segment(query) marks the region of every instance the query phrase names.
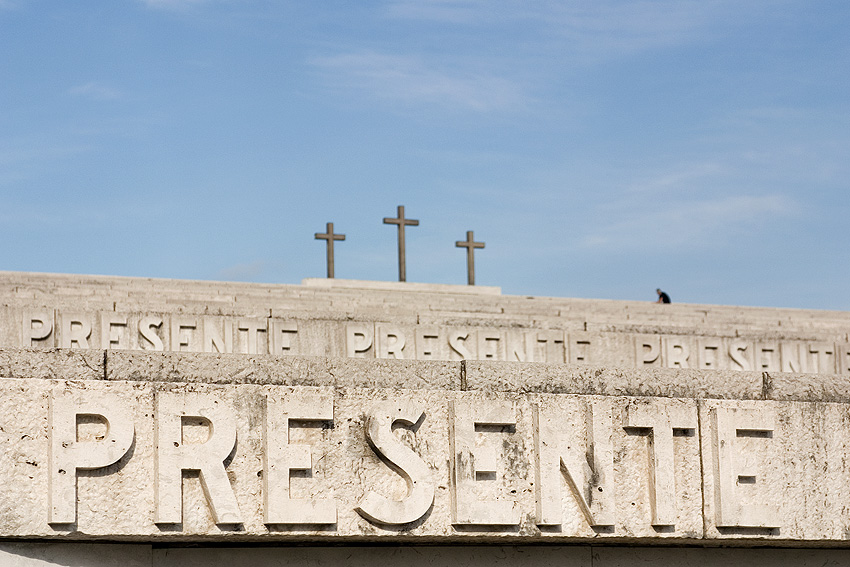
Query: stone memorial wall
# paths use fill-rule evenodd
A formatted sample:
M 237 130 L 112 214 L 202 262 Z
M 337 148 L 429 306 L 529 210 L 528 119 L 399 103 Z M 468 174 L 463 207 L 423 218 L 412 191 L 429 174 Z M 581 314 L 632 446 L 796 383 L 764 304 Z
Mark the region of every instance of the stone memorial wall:
M 850 393 L 845 379 L 796 374 L 655 369 L 618 371 L 534 363 L 503 371 L 504 362 L 388 362 L 377 368 L 371 361 L 292 357 L 116 353 L 108 357 L 73 352 L 5 349 L 0 354 L 2 421 L 0 538 L 104 539 L 155 541 L 379 541 L 432 542 L 499 541 L 521 543 L 602 541 L 642 543 L 752 542 L 842 545 L 848 541 L 850 486 Z
M 181 545 L 274 545 L 291 552 L 293 545 L 443 545 L 458 552 L 432 552 L 437 565 L 456 555 L 467 565 L 558 564 L 609 566 L 644 560 L 665 564 L 759 561 L 768 556 L 797 565 L 850 562 L 850 543 L 850 381 L 847 376 L 849 314 L 843 313 L 502 296 L 492 288 L 317 281 L 300 286 L 279 286 L 0 273 L 0 475 L 0 565 L 47 565 L 64 548 L 68 565 L 102 565 L 91 558 L 111 549 L 128 565 L 191 564 Z M 283 560 L 255 550 L 246 560 L 258 565 L 322 563 L 335 555 L 320 548 Z M 460 546 L 496 543 L 476 559 Z M 750 546 L 773 548 L 766 556 L 746 555 Z M 367 563 L 361 547 L 349 554 L 354 564 Z M 784 547 L 806 547 L 809 555 L 785 554 Z M 732 555 L 716 554 L 715 546 L 740 548 Z M 640 550 L 647 545 L 670 549 L 669 554 Z M 84 542 L 105 542 L 119 546 L 88 548 Z M 202 553 L 198 564 L 221 564 Z M 619 556 L 605 545 L 624 546 Z

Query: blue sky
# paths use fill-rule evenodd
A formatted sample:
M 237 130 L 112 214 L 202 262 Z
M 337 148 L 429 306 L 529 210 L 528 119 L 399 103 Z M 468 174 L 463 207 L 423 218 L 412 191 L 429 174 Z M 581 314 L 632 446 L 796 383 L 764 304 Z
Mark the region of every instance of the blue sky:
M 850 310 L 850 204 L 850 2 L 668 0 L 570 2 L 469 1 L 307 2 L 232 0 L 116 0 L 95 2 L 0 0 L 0 257 L 0 269 L 32 271 L 288 283 L 325 275 L 325 244 L 313 238 L 330 220 L 347 238 L 335 246 L 337 278 L 397 280 L 396 229 L 381 222 L 401 205 L 421 225 L 407 230 L 407 281 L 466 284 L 465 252 L 453 246 L 470 229 L 487 247 L 476 252 L 476 282 L 519 295 L 654 300 L 656 287 L 667 289 L 674 301 Z

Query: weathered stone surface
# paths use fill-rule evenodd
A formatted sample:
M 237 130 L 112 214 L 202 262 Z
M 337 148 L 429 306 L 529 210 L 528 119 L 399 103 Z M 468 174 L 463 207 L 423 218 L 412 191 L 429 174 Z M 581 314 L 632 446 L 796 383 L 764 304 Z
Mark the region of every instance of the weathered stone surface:
M 98 380 L 104 378 L 104 352 L 99 350 L 74 351 L 66 349 L 34 349 L 0 348 L 0 378 L 39 378 L 81 380 Z
M 66 541 L 102 539 L 145 542 L 382 543 L 587 543 L 717 546 L 850 546 L 850 459 L 850 336 L 850 314 L 825 312 L 501 296 L 495 291 L 403 284 L 348 284 L 285 286 L 0 273 L 0 346 L 0 360 L 0 537 Z M 647 558 L 662 563 L 759 561 L 743 553 L 593 548 L 593 565 L 633 563 Z M 175 561 L 177 557 L 142 546 L 120 551 L 128 565 Z M 20 547 L 21 555 L 0 547 L 0 559 L 50 562 L 52 550 Z M 573 547 L 568 559 L 548 555 L 537 548 L 534 564 L 590 561 L 590 547 Z M 303 551 L 302 562 L 321 562 L 336 555 Z M 497 556 L 470 557 L 469 564 L 498 563 Z M 818 556 L 822 563 L 847 559 L 844 553 Z M 774 555 L 804 564 L 807 557 Z M 505 548 L 515 564 L 520 554 Z
M 473 541 L 478 538 L 544 540 L 596 538 L 700 539 L 702 530 L 698 436 L 674 435 L 674 427 L 696 427 L 696 405 L 688 400 L 535 394 L 531 396 L 497 393 L 361 388 L 327 388 L 139 382 L 19 380 L 0 381 L 1 441 L 0 474 L 6 480 L 0 498 L 0 537 L 190 539 L 334 539 L 339 538 Z M 602 456 L 601 443 L 609 448 L 605 489 L 610 496 L 610 526 L 594 529 L 578 505 L 593 482 L 579 465 L 591 448 Z M 394 502 L 407 499 L 406 470 L 431 491 L 432 504 L 415 512 L 416 520 L 397 523 L 390 511 L 365 516 L 357 511 L 370 492 Z M 334 502 L 337 521 L 326 525 L 269 523 L 268 510 L 286 508 L 288 499 Z M 394 412 L 397 404 L 409 404 L 413 411 L 407 424 L 383 422 L 388 441 L 381 442 L 367 429 L 382 411 Z M 290 488 L 283 500 L 264 501 L 269 463 L 282 467 Z M 201 471 L 206 489 L 192 473 L 182 481 L 182 498 L 166 491 L 166 478 L 180 477 L 180 467 Z M 111 455 L 113 433 L 129 427 L 134 433 Z M 509 512 L 501 521 L 474 511 L 497 505 Z M 333 401 L 332 423 L 314 401 L 318 395 Z M 76 434 L 60 424 L 69 411 L 79 413 Z M 538 520 L 537 503 L 549 494 L 548 520 Z M 652 526 L 661 504 L 670 509 L 660 531 Z M 560 472 L 566 466 L 583 496 L 579 499 Z M 71 498 L 70 516 L 50 511 Z M 544 460 L 533 447 L 559 446 Z M 267 421 L 294 412 L 288 426 Z M 306 466 L 310 474 L 288 475 L 285 469 L 302 470 Z M 183 434 L 167 433 L 175 419 Z M 423 472 L 414 473 L 411 463 L 424 462 Z M 76 488 L 64 480 L 76 470 Z M 300 450 L 313 458 L 293 460 Z M 591 421 L 595 424 L 592 435 L 584 427 Z
M 190 382 L 224 384 L 272 384 L 276 385 L 362 387 L 424 389 L 460 389 L 460 363 L 385 360 L 379 361 L 309 357 L 230 355 L 199 353 L 174 353 L 127 351 L 108 351 L 106 361 L 106 379 L 111 380 L 123 380 L 169 382 Z
M 763 392 L 763 377 L 761 373 L 747 372 L 680 370 L 657 368 L 632 370 L 576 366 L 560 364 L 526 364 L 465 361 L 465 385 L 468 390 L 619 395 L 706 398 L 760 399 Z
M 172 353 L 141 351 L 108 351 L 106 361 L 106 380 L 117 380 L 230 384 L 265 384 L 319 386 L 334 386 L 334 376 L 328 372 L 326 359 L 303 357 L 279 357 L 251 355 L 223 355 L 207 353 Z
M 829 540 L 846 542 L 850 533 L 850 519 L 845 504 L 850 498 L 850 416 L 847 404 L 793 402 L 707 400 L 699 402 L 706 536 L 711 539 L 802 540 Z
M 0 346 L 131 349 L 176 351 L 435 360 L 490 360 L 589 364 L 602 367 L 645 367 L 834 374 L 850 374 L 849 313 L 691 305 L 657 305 L 653 303 L 501 296 L 497 290 L 463 286 L 334 280 L 309 280 L 302 286 L 203 282 L 0 272 Z
M 800 374 L 771 372 L 766 374 L 766 389 L 767 397 L 771 399 L 784 400 L 835 402 L 850 402 L 850 380 L 846 375 L 824 374 Z

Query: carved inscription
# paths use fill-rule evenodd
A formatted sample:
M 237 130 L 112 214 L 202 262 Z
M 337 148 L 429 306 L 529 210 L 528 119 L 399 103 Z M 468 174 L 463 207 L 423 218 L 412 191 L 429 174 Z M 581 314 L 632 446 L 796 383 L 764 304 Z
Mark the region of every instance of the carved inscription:
M 76 521 L 77 487 L 77 471 L 101 469 L 112 465 L 121 459 L 129 450 L 134 438 L 134 424 L 128 419 L 123 400 L 116 400 L 100 393 L 66 389 L 57 387 L 51 392 L 48 423 L 50 440 L 48 460 L 49 464 L 48 513 L 48 522 L 52 524 L 71 524 Z M 81 421 L 100 425 L 103 432 L 84 439 L 80 436 Z
M 526 329 L 482 327 L 459 327 L 378 322 L 343 322 L 327 320 L 290 320 L 273 317 L 265 318 L 105 312 L 93 313 L 36 310 L 23 312 L 20 327 L 20 347 L 135 350 L 346 357 L 409 360 L 469 360 L 550 363 L 615 367 L 662 367 L 680 369 L 793 372 L 797 373 L 850 374 L 850 344 L 804 340 L 756 341 L 733 337 L 715 337 L 680 335 L 639 335 L 615 332 L 595 333 L 549 329 Z
M 492 436 L 501 434 L 488 428 L 493 426 L 510 428 L 516 425 L 515 409 L 510 403 L 497 401 L 472 403 L 452 400 L 449 404 L 449 413 L 452 496 L 452 521 L 456 524 L 479 525 L 514 525 L 519 523 L 520 513 L 514 502 L 506 500 L 487 499 L 477 496 L 480 492 L 477 485 L 494 479 L 500 473 L 499 454 L 492 443 L 479 443 L 476 438 L 478 434 L 483 434 L 489 430 Z
M 91 529 L 79 524 L 81 512 L 90 523 L 92 510 L 109 509 L 112 479 L 141 468 L 150 485 L 135 480 L 128 486 L 139 486 L 138 510 L 128 516 L 151 522 L 150 533 L 176 534 L 198 524 L 199 505 L 206 508 L 209 520 L 221 533 L 263 529 L 268 533 L 410 533 L 435 534 L 532 530 L 538 537 L 648 534 L 695 538 L 703 528 L 701 494 L 708 496 L 709 524 L 719 530 L 759 530 L 759 537 L 775 537 L 787 524 L 775 493 L 796 485 L 777 474 L 774 437 L 791 415 L 775 416 L 772 402 L 705 401 L 700 411 L 707 431 L 701 433 L 695 400 L 567 395 L 508 396 L 450 392 L 436 395 L 398 392 L 373 403 L 374 391 L 248 386 L 235 387 L 239 395 L 224 395 L 233 388 L 157 386 L 144 397 L 149 408 L 132 408 L 134 388 L 116 383 L 79 387 L 57 382 L 47 392 L 47 445 L 45 525 L 58 532 Z M 184 495 L 187 479 L 203 489 Z M 77 492 L 77 481 L 85 475 L 85 491 Z M 810 424 L 803 418 L 796 418 L 802 431 Z M 353 398 L 368 410 L 346 404 Z
M 559 526 L 562 522 L 562 513 L 560 489 L 562 474 L 574 496 L 588 524 L 593 527 L 613 526 L 615 515 L 614 459 L 612 409 L 610 400 L 597 399 L 580 402 L 576 412 L 582 417 L 576 421 L 567 419 L 558 411 L 542 411 L 537 404 L 533 409 L 537 485 L 536 491 L 538 526 Z
M 267 397 L 263 440 L 264 520 L 265 524 L 335 524 L 337 520 L 337 510 L 335 501 L 327 498 L 317 499 L 293 498 L 290 489 L 291 471 L 313 471 L 314 455 L 309 445 L 290 442 L 290 426 L 293 421 L 333 423 L 333 402 L 328 394 L 289 395 L 284 399 Z
M 774 528 L 778 526 L 778 510 L 766 503 L 766 495 L 761 489 L 763 483 L 759 465 L 765 455 L 747 453 L 744 449 L 746 440 L 758 440 L 762 453 L 768 451 L 774 428 L 774 415 L 770 409 L 721 406 L 710 409 L 712 432 L 712 449 L 714 465 L 716 524 L 722 528 Z
M 236 426 L 234 413 L 212 395 L 189 392 L 178 393 L 158 392 L 156 396 L 156 429 L 155 524 L 182 524 L 182 476 L 184 471 L 198 473 L 215 522 L 219 524 L 241 524 L 241 514 L 223 463 L 233 451 L 236 445 Z M 200 439 L 189 439 L 185 431 L 188 425 L 205 430 Z
M 426 413 L 422 407 L 412 403 L 403 401 L 391 401 L 374 407 L 368 416 L 365 431 L 368 442 L 376 454 L 383 458 L 392 469 L 405 479 L 409 493 L 400 500 L 395 500 L 373 491 L 368 491 L 355 509 L 358 513 L 377 524 L 390 525 L 402 525 L 415 522 L 424 516 L 433 504 L 435 493 L 435 483 L 431 471 L 426 463 L 412 450 L 401 442 L 393 433 L 393 425 L 399 424 L 412 429 L 425 418 Z

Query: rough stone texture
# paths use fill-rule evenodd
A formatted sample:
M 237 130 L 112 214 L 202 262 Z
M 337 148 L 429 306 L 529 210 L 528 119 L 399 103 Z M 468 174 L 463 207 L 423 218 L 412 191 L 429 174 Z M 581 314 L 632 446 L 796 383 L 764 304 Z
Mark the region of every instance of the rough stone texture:
M 32 340 L 34 348 L 0 348 L 0 538 L 241 543 L 570 543 L 569 554 L 549 554 L 555 548 L 495 548 L 464 555 L 466 547 L 425 554 L 388 548 L 355 556 L 354 564 L 401 560 L 414 564 L 518 564 L 619 565 L 636 563 L 721 565 L 727 563 L 850 564 L 846 551 L 741 550 L 588 548 L 586 542 L 708 546 L 850 546 L 850 411 L 850 313 L 503 296 L 497 291 L 430 285 L 309 282 L 300 286 L 0 273 L 0 345 L 18 345 L 41 327 L 22 325 L 24 311 L 42 311 L 52 321 L 54 336 Z M 182 473 L 182 524 L 155 525 L 156 431 L 157 399 L 169 396 L 202 398 L 235 416 L 236 448 L 226 461 L 226 486 L 235 496 L 242 524 L 216 524 L 198 473 Z M 47 524 L 50 448 L 70 459 L 78 443 L 95 442 L 110 430 L 91 416 L 80 416 L 70 447 L 49 443 L 49 432 L 65 421 L 47 419 L 52 387 L 76 391 L 78 401 L 114 396 L 136 428 L 130 452 L 111 466 L 76 471 L 78 505 L 74 524 Z M 266 525 L 263 516 L 266 401 L 286 425 L 284 442 L 302 446 L 281 451 L 294 499 L 336 499 L 339 514 L 335 526 Z M 355 510 L 368 492 L 401 500 L 409 485 L 374 449 L 388 439 L 428 466 L 436 485 L 433 507 L 418 520 L 398 527 L 370 521 Z M 480 526 L 452 521 L 452 465 L 464 473 L 465 499 L 513 503 L 520 520 L 506 525 L 483 525 L 485 507 L 474 506 Z M 143 545 L 105 548 L 115 562 L 135 565 L 212 564 L 203 550 L 155 549 Z M 14 547 L 0 547 L 0 565 L 45 565 L 56 559 L 95 565 L 96 548 Z M 274 354 L 202 354 L 128 349 L 212 350 L 209 338 L 230 328 L 233 352 L 267 353 L 258 337 L 296 321 L 298 333 L 278 337 Z M 334 423 L 285 418 L 285 401 L 303 397 L 299 411 L 311 411 L 310 395 L 330 397 L 334 408 Z M 312 550 L 287 548 L 285 555 L 306 564 L 347 562 L 352 549 Z M 380 419 L 417 410 L 425 415 L 411 427 L 398 423 L 383 441 L 368 440 L 366 432 Z M 123 336 L 115 326 L 137 331 L 145 315 L 163 319 L 157 335 L 163 345 Z M 200 443 L 217 430 L 187 415 L 176 443 Z M 348 359 L 351 325 L 363 325 L 373 333 L 369 346 Z M 558 484 L 555 496 L 548 492 L 547 512 L 560 520 L 541 528 L 538 492 Z M 610 524 L 600 520 L 603 496 L 589 497 L 597 486 L 613 497 Z M 272 564 L 280 557 L 272 548 L 252 551 L 252 564 Z M 466 358 L 464 362 L 448 335 L 468 331 Z M 451 425 L 468 429 L 467 445 L 451 448 Z M 439 336 L 439 353 L 417 338 L 427 326 Z M 570 483 L 589 488 L 588 512 Z M 183 337 L 179 320 L 199 329 L 196 335 Z M 673 507 L 674 521 L 654 518 Z M 68 342 L 88 349 L 52 349 Z M 241 550 L 223 554 L 232 565 Z M 555 445 L 564 463 L 550 460 Z M 648 336 L 655 348 L 634 342 Z
M 778 400 L 816 401 L 831 402 L 850 402 L 850 379 L 846 375 L 824 374 L 817 375 L 771 372 L 766 374 L 766 397 Z
M 758 399 L 763 395 L 763 373 L 749 372 L 682 370 L 660 368 L 631 370 L 578 366 L 559 364 L 530 364 L 465 361 L 465 387 L 470 390 L 593 394 L 674 397 L 707 398 Z
M 714 371 L 657 368 L 627 369 L 564 364 L 522 363 L 478 361 L 450 362 L 230 354 L 103 350 L 0 348 L 0 378 L 27 378 L 85 380 L 112 380 L 230 384 L 268 384 L 313 386 L 386 387 L 517 392 L 564 393 L 610 395 L 732 399 L 769 399 L 793 401 L 850 402 L 850 381 L 845 375 Z
M 129 339 L 121 344 L 122 349 L 151 348 L 138 335 L 138 320 L 150 314 L 163 319 L 159 333 L 167 350 L 176 350 L 170 336 L 172 318 L 186 318 L 197 322 L 199 336 L 204 319 L 216 325 L 271 319 L 299 323 L 290 355 L 346 357 L 346 329 L 351 322 L 391 328 L 406 335 L 406 343 L 396 357 L 430 359 L 435 357 L 417 352 L 416 335 L 424 327 L 439 328 L 444 336 L 437 359 L 452 360 L 461 358 L 446 342 L 445 336 L 468 328 L 473 335 L 464 347 L 471 359 L 495 358 L 543 361 L 524 352 L 529 333 L 568 333 L 570 344 L 560 360 L 547 355 L 546 362 L 588 363 L 606 367 L 635 367 L 642 363 L 636 359 L 634 340 L 641 335 L 652 335 L 684 350 L 663 348 L 652 364 L 669 367 L 756 370 L 850 374 L 848 352 L 850 313 L 716 306 L 510 296 L 499 295 L 498 289 L 409 283 L 309 279 L 305 285 L 276 285 L 0 272 L 0 346 L 49 347 L 64 346 L 62 317 L 81 316 L 92 329 L 80 348 L 106 348 L 109 341 L 101 325 L 102 317 L 127 316 Z M 22 316 L 32 310 L 53 313 L 55 332 L 44 340 L 29 341 L 22 334 Z M 751 352 L 761 344 L 769 346 L 783 342 L 804 354 L 784 360 Z M 503 336 L 494 354 L 479 351 L 481 334 Z M 262 354 L 270 349 L 250 350 L 245 344 L 234 344 L 234 352 Z M 821 345 L 838 352 L 814 358 L 811 349 Z M 383 357 L 377 342 L 362 354 L 366 357 Z M 196 338 L 188 350 L 199 352 L 211 349 Z M 707 365 L 704 343 L 714 344 L 708 355 L 718 357 Z M 750 350 L 733 355 L 742 343 Z M 576 342 L 581 335 L 587 340 L 585 347 Z M 234 343 L 238 343 L 244 333 L 237 331 Z
M 0 348 L 0 378 L 29 378 L 83 380 L 98 380 L 104 378 L 104 352 L 99 350 L 37 349 Z
M 315 540 L 355 537 L 361 540 L 462 541 L 513 539 L 533 540 L 663 538 L 695 540 L 701 538 L 698 437 L 674 438 L 675 500 L 679 515 L 675 528 L 659 533 L 650 525 L 648 436 L 624 430 L 621 409 L 613 413 L 614 479 L 618 492 L 614 528 L 596 533 L 577 513 L 576 501 L 561 478 L 562 525 L 539 529 L 535 521 L 535 474 L 533 408 L 536 403 L 564 417 L 555 425 L 565 438 L 579 440 L 587 404 L 610 404 L 622 409 L 631 402 L 661 408 L 693 403 L 686 400 L 587 397 L 422 390 L 299 387 L 138 382 L 19 380 L 0 381 L 0 447 L 0 476 L 6 480 L 0 498 L 0 537 L 188 539 L 193 541 L 238 539 Z M 216 525 L 199 479 L 191 474 L 183 480 L 183 524 L 155 525 L 155 396 L 203 393 L 235 418 L 237 444 L 226 470 L 242 516 L 240 525 Z M 77 470 L 77 521 L 71 524 L 48 524 L 48 409 L 53 389 L 77 391 L 81 399 L 97 398 L 118 409 L 122 406 L 135 427 L 135 440 L 130 451 L 115 464 L 89 471 Z M 333 498 L 339 507 L 336 526 L 266 526 L 263 521 L 263 423 L 266 396 L 283 400 L 319 394 L 333 397 L 334 425 L 289 428 L 289 443 L 309 444 L 314 455 L 312 474 L 291 477 L 292 498 Z M 414 430 L 396 431 L 399 439 L 429 465 L 435 483 L 434 506 L 417 522 L 398 526 L 374 524 L 354 510 L 369 490 L 393 499 L 402 499 L 408 491 L 404 479 L 377 456 L 365 437 L 366 418 L 372 410 L 405 400 L 426 412 Z M 463 494 L 474 500 L 514 502 L 521 516 L 518 525 L 499 527 L 484 524 L 453 527 L 449 407 L 450 400 L 484 412 L 495 404 L 509 404 L 515 424 L 508 428 L 486 428 L 478 433 L 476 444 L 495 451 L 496 476 L 474 481 L 473 492 Z M 207 438 L 184 422 L 184 444 Z M 78 424 L 78 436 L 98 434 Z
M 847 542 L 850 537 L 850 516 L 845 503 L 850 499 L 850 415 L 846 404 L 800 402 L 704 400 L 700 402 L 700 429 L 702 449 L 704 504 L 707 538 L 728 540 L 737 538 L 764 541 L 777 540 L 830 540 Z M 765 527 L 718 527 L 718 493 L 717 446 L 721 443 L 734 443 L 730 474 L 754 477 L 755 482 L 732 481 L 734 494 L 726 494 L 753 512 L 757 521 L 766 523 Z M 741 415 L 733 418 L 740 427 L 748 430 L 747 421 L 753 418 L 772 424 L 768 435 L 739 433 L 736 439 L 732 434 L 724 440 L 715 437 L 716 422 L 711 412 L 717 408 L 751 411 L 750 415 Z
M 173 353 L 130 351 L 108 351 L 106 361 L 106 379 L 111 380 L 122 380 L 168 382 L 192 382 L 226 384 L 267 384 L 301 386 L 331 386 L 424 389 L 460 389 L 460 363 L 411 361 L 344 359 L 311 357 L 281 357 L 253 355 L 225 355 L 202 353 Z

